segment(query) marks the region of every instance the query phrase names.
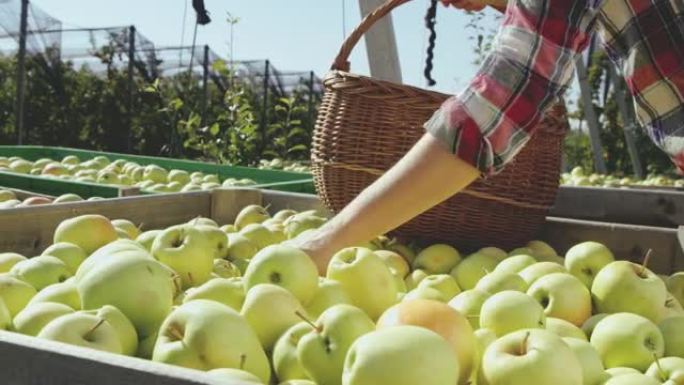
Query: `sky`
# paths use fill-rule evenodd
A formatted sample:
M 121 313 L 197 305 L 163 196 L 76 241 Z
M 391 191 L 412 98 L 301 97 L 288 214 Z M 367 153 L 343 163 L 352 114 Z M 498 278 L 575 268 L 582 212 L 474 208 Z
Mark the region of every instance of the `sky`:
M 233 52 L 236 60 L 270 59 L 275 67 L 284 71 L 315 71 L 320 77 L 326 73 L 342 42 L 345 29 L 348 34 L 360 21 L 359 0 L 204 0 L 213 20 L 211 24 L 200 28 L 197 41 L 199 45 L 207 44 L 224 58 L 229 56 L 230 27 L 226 20 L 228 12 L 239 19 L 234 29 L 234 43 Z M 189 0 L 30 0 L 33 5 L 62 21 L 65 28 L 135 25 L 140 33 L 160 47 L 191 43 L 195 16 Z M 470 18 L 464 12 L 439 6 L 437 27 L 438 37 L 435 58 L 434 76 L 438 83 L 435 90 L 454 94 L 466 85 L 477 69 L 473 62 L 476 57 L 473 51 L 474 42 L 468 38 L 475 33 L 465 28 Z M 415 0 L 400 7 L 392 15 L 397 38 L 404 83 L 425 87 L 425 81 L 422 75 L 427 37 L 423 19 L 429 0 Z M 368 74 L 365 46 L 359 45 L 351 58 L 352 72 Z M 182 38 L 186 3 L 185 37 Z M 494 24 L 490 21 L 485 25 L 491 28 Z

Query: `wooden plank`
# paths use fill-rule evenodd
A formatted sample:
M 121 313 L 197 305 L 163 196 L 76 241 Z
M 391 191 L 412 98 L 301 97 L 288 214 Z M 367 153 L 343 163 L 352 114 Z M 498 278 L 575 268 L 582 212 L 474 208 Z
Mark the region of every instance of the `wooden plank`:
M 125 218 L 142 225 L 143 229 L 163 228 L 176 224 L 185 222 L 197 216 L 211 216 L 211 195 L 205 191 L 185 194 L 173 194 L 120 198 L 98 201 L 90 201 L 10 209 L 0 211 L 0 250 L 17 252 L 29 256 L 37 255 L 52 243 L 54 230 L 64 220 L 75 216 L 87 214 L 100 214 L 112 219 Z
M 550 212 L 551 216 L 592 220 L 654 226 L 675 227 L 684 224 L 684 193 L 673 190 L 656 190 L 621 188 L 599 188 L 562 186 L 559 190 L 556 201 Z
M 115 385 L 126 384 L 167 385 L 249 385 L 238 381 L 229 383 L 209 378 L 202 372 L 136 358 L 128 357 L 36 338 L 0 330 L 0 343 L 1 385 Z
M 586 241 L 596 241 L 604 244 L 611 249 L 618 259 L 624 259 L 640 263 L 649 249 L 654 250 L 649 268 L 660 274 L 670 274 L 676 271 L 680 271 L 684 265 L 684 253 L 678 238 L 678 230 L 674 229 L 587 221 L 549 217 L 540 237 L 556 248 L 557 252 L 562 256 L 573 245 Z

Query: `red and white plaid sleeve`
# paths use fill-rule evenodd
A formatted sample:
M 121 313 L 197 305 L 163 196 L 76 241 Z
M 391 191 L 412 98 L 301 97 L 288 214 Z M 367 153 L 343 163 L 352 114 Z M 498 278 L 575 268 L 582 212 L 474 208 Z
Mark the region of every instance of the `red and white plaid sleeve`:
M 580 0 L 530 0 L 526 1 L 510 1 L 500 30 L 495 40 L 495 45 L 477 74 L 465 91 L 447 101 L 425 125 L 426 130 L 444 143 L 456 156 L 477 168 L 485 175 L 497 173 L 517 154 L 533 135 L 535 128 L 548 108 L 563 94 L 573 75 L 574 57 L 585 48 L 595 27 L 600 1 Z

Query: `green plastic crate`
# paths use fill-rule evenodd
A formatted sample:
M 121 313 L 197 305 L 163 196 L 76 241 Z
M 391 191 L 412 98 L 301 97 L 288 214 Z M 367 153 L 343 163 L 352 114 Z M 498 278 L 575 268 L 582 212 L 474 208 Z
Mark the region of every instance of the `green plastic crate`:
M 44 146 L 20 146 L 0 145 L 0 156 L 10 157 L 15 156 L 33 161 L 43 158 L 50 158 L 58 161 L 69 155 L 74 155 L 83 161 L 99 156 L 104 156 L 112 160 L 123 159 L 143 165 L 155 164 L 169 170 L 176 169 L 192 172 L 199 171 L 208 174 L 218 174 L 221 180 L 232 178 L 240 179 L 245 178 L 254 180 L 258 185 L 249 187 L 292 192 L 315 193 L 315 188 L 310 174 L 302 173 L 259 169 L 247 167 L 222 165 L 193 161 L 168 158 L 93 151 L 69 148 Z
M 98 184 L 41 177 L 37 176 L 0 171 L 0 185 L 4 186 L 33 192 L 57 197 L 63 194 L 72 193 L 79 195 L 84 199 L 94 197 L 111 198 L 123 196 L 137 195 L 140 189 L 131 187 L 120 187 Z

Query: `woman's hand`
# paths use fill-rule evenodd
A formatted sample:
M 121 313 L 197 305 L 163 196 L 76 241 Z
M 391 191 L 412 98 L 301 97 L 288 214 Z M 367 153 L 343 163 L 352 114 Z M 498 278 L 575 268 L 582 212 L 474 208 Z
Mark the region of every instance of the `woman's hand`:
M 497 9 L 501 10 L 506 8 L 507 4 L 507 0 L 440 0 L 446 6 L 451 6 L 469 11 L 479 11 L 483 10 L 486 6 L 490 6 Z

